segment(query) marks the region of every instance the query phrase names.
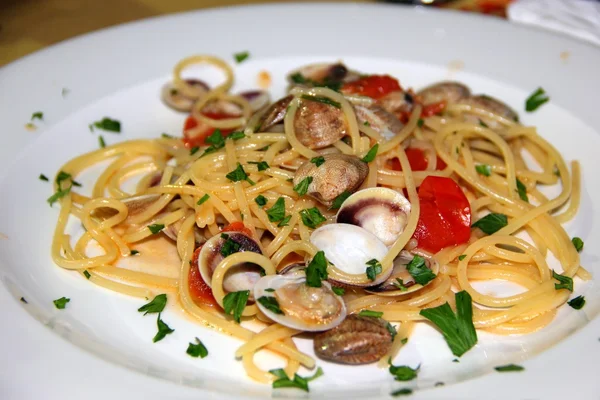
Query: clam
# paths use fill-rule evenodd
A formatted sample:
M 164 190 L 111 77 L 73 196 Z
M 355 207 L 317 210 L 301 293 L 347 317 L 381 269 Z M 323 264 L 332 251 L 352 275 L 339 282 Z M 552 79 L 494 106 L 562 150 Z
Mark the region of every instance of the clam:
M 380 359 L 388 353 L 391 348 L 393 342 L 391 333 L 388 329 L 388 322 L 380 318 L 367 317 L 356 315 L 349 315 L 341 324 L 331 330 L 317 334 L 314 338 L 314 352 L 319 358 L 337 363 L 355 365 L 371 363 Z
M 428 104 L 438 103 L 443 101 L 447 104 L 452 104 L 466 98 L 470 95 L 470 89 L 466 86 L 460 83 L 452 81 L 444 81 L 429 86 L 419 91 L 417 95 L 423 104 L 427 105 Z
M 422 285 L 416 283 L 414 279 L 407 269 L 407 266 L 413 259 L 415 255 L 407 251 L 402 251 L 398 257 L 394 261 L 393 270 L 387 279 L 379 285 L 367 288 L 366 291 L 375 294 L 382 296 L 396 296 L 411 293 L 423 287 Z M 425 264 L 436 276 L 439 272 L 439 264 L 432 258 L 425 258 Z
M 178 111 L 189 112 L 198 98 L 207 93 L 210 89 L 208 85 L 201 80 L 187 79 L 186 82 L 197 90 L 198 97 L 189 97 L 184 95 L 170 82 L 164 85 L 161 91 L 161 98 L 166 105 Z
M 290 95 L 279 100 L 271 105 L 260 118 L 258 123 L 253 130 L 263 132 L 268 130 L 279 123 L 283 122 L 287 109 L 294 96 Z
M 307 161 L 299 167 L 294 176 L 293 181 L 294 185 L 297 185 L 308 177 L 312 177 L 312 181 L 308 188 L 307 194 L 325 205 L 330 206 L 336 197 L 345 192 L 353 192 L 357 190 L 369 173 L 369 165 L 357 157 L 352 155 L 332 153 L 323 155 L 324 162 L 318 166 L 314 163 Z
M 494 98 L 484 95 L 478 95 L 476 96 L 471 96 L 460 100 L 457 104 L 470 106 L 476 108 L 482 109 L 512 121 L 518 122 L 519 120 L 518 114 L 514 110 L 504 103 Z M 503 126 L 492 119 L 482 116 L 468 114 L 466 118 L 468 121 L 479 125 L 482 122 L 492 129 L 496 129 Z
M 406 226 L 411 210 L 411 204 L 401 193 L 389 188 L 379 187 L 374 187 L 361 190 L 353 194 L 345 200 L 336 217 L 336 222 L 360 226 L 373 234 L 387 246 L 391 246 L 403 231 Z
M 405 113 L 410 113 L 414 105 L 414 100 L 413 95 L 407 92 L 399 90 L 397 91 L 393 91 L 380 98 L 378 102 L 381 107 L 387 111 L 394 114 Z
M 203 279 L 209 287 L 212 287 L 212 276 L 217 266 L 224 258 L 222 251 L 227 242 L 233 242 L 235 247 L 235 252 L 249 251 L 261 254 L 260 246 L 251 238 L 240 232 L 228 232 L 211 237 L 205 244 L 200 251 L 198 258 L 198 268 Z M 260 279 L 263 272 L 261 268 L 253 264 L 244 263 L 233 267 L 229 269 L 223 281 L 223 288 L 225 292 L 233 292 L 247 290 L 252 290 L 256 282 Z
M 360 75 L 358 72 L 349 70 L 344 64 L 337 62 L 339 63 L 318 63 L 307 65 L 291 72 L 288 76 L 288 80 L 292 86 L 302 86 L 307 87 L 336 85 L 341 83 L 359 79 Z
M 379 238 L 367 230 L 355 225 L 335 223 L 317 228 L 311 235 L 310 242 L 318 249 L 324 252 L 326 259 L 338 270 L 352 277 L 351 281 L 340 275 L 330 274 L 328 279 L 335 284 L 362 287 L 375 286 L 385 281 L 393 269 L 389 268 L 387 273 L 380 273 L 376 275 L 374 280 L 368 280 L 367 275 L 367 269 L 370 265 L 369 262 L 374 259 L 380 261 L 387 255 L 388 248 Z M 361 281 L 364 283 L 355 283 Z
M 363 105 L 355 105 L 354 107 L 356 116 L 360 126 L 366 124 L 382 135 L 385 139 L 390 140 L 400 132 L 404 126 L 404 125 L 395 115 L 378 105 L 365 106 Z
M 300 103 L 294 119 L 294 128 L 297 139 L 304 145 L 311 149 L 320 149 L 331 145 L 343 138 L 347 133 L 349 128 L 343 111 L 338 107 L 318 101 L 305 99 L 303 98 Z
M 340 324 L 346 316 L 346 308 L 342 297 L 335 294 L 328 282 L 322 282 L 322 287 L 311 287 L 306 284 L 306 277 L 304 271 L 296 271 L 283 275 L 271 275 L 262 277 L 254 286 L 253 292 L 254 298 L 258 300 L 256 304 L 263 313 L 272 320 L 282 325 L 295 329 L 306 331 L 322 331 L 331 329 Z M 259 300 L 266 297 L 265 301 Z M 278 308 L 272 306 L 276 304 Z

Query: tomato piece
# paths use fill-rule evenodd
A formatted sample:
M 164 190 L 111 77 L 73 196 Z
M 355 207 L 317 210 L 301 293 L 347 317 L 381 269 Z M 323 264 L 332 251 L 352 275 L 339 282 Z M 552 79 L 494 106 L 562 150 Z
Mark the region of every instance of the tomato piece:
M 204 140 L 211 135 L 216 130 L 213 127 L 203 122 L 196 119 L 190 115 L 187 118 L 184 124 L 183 133 L 183 141 L 186 148 L 192 148 L 198 146 L 204 146 L 208 144 Z M 222 113 L 204 112 L 202 114 L 208 118 L 218 120 L 232 118 L 236 116 L 234 116 Z M 235 129 L 220 129 L 222 136 L 225 137 L 235 131 Z M 194 129 L 193 136 L 190 130 Z M 197 127 L 201 126 L 201 128 Z
M 189 281 L 189 289 L 192 298 L 195 302 L 210 306 L 216 306 L 217 304 L 212 293 L 212 289 L 208 286 L 201 276 L 198 265 L 198 259 L 200 251 L 202 247 L 200 245 L 194 252 L 192 259 L 192 263 L 190 268 L 188 277 Z
M 252 233 L 249 228 L 245 227 L 245 225 L 240 221 L 235 221 L 225 226 L 220 230 L 223 232 L 227 232 L 231 231 L 240 232 L 245 234 L 250 237 L 252 237 Z
M 441 101 L 441 102 L 424 105 L 421 113 L 421 117 L 429 117 L 440 113 L 444 110 L 446 106 L 446 102 L 445 101 Z
M 447 177 L 428 176 L 422 183 L 418 191 L 418 195 L 420 203 L 420 214 L 416 230 L 413 236 L 418 242 L 418 247 L 431 252 L 436 253 L 445 247 L 466 243 L 470 239 L 471 214 L 470 205 L 464 193 L 455 181 Z
M 410 166 L 413 171 L 422 171 L 426 170 L 428 163 L 426 156 L 424 151 L 418 148 L 408 148 L 405 150 Z M 387 161 L 388 168 L 398 171 L 402 171 L 401 165 L 397 157 Z M 445 169 L 447 165 L 442 159 L 437 156 L 436 170 L 441 170 Z
M 391 92 L 402 90 L 398 80 L 388 75 L 371 75 L 348 83 L 344 84 L 340 91 L 346 94 L 357 94 L 370 97 L 374 99 L 378 99 L 386 95 Z

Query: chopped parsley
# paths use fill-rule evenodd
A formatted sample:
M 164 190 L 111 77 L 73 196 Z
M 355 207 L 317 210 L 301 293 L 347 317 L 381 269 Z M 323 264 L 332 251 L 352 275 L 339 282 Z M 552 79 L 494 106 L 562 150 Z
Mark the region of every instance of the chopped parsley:
M 235 53 L 234 56 L 235 61 L 239 64 L 240 63 L 241 63 L 247 59 L 249 58 L 250 54 L 248 51 L 244 51 L 244 52 Z
M 572 292 L 573 292 L 573 279 L 570 277 L 558 274 L 553 270 L 552 273 L 552 277 L 560 282 L 561 283 L 555 283 L 555 290 L 566 289 Z
M 62 198 L 69 194 L 71 190 L 71 187 L 69 187 L 65 189 L 60 189 L 46 200 L 49 204 L 51 206 L 57 201 Z
M 299 196 L 302 196 L 306 194 L 308 190 L 309 186 L 312 182 L 313 181 L 313 177 L 312 176 L 308 176 L 295 186 L 294 186 L 293 190 L 298 193 Z
M 205 151 L 202 156 L 212 153 L 224 147 L 225 145 L 225 140 L 220 130 L 221 129 L 215 129 L 211 135 L 205 138 L 204 143 L 210 145 Z
M 436 276 L 427 266 L 424 258 L 417 255 L 415 255 L 411 261 L 407 264 L 407 269 L 410 274 L 414 279 L 417 284 L 425 285 L 435 278 Z
M 244 291 L 240 291 L 228 293 L 223 299 L 223 308 L 226 314 L 233 314 L 233 318 L 236 323 L 240 324 L 241 316 L 247 304 L 250 292 L 248 289 Z
M 482 230 L 486 234 L 490 235 L 496 232 L 504 227 L 508 224 L 507 216 L 503 214 L 497 213 L 491 213 L 475 222 L 472 226 L 474 228 L 476 227 Z
M 345 289 L 340 287 L 332 287 L 332 291 L 337 295 L 339 296 L 343 296 L 345 293 Z
M 257 165 L 258 171 L 264 171 L 270 168 L 269 164 L 266 162 L 265 161 L 255 162 L 250 161 L 249 164 L 252 164 Z
M 478 174 L 486 176 L 491 176 L 491 166 L 486 164 L 480 164 L 475 166 L 475 169 Z
M 254 200 L 255 200 L 256 204 L 260 206 L 261 207 L 265 206 L 267 203 L 267 199 L 266 197 L 262 195 L 258 195 Z
M 291 75 L 290 78 L 294 83 L 311 85 L 317 87 L 326 87 L 335 91 L 339 91 L 341 87 L 341 82 L 333 81 L 327 79 L 323 82 L 319 82 L 308 79 L 298 72 Z
M 418 127 L 422 127 L 424 124 L 424 120 L 422 119 L 418 119 L 417 124 Z
M 264 307 L 268 310 L 276 314 L 283 314 L 283 312 L 280 308 L 277 299 L 274 297 L 269 296 L 269 297 L 265 296 L 261 296 L 263 297 L 258 298 L 258 302 Z
M 288 377 L 286 373 L 283 369 L 278 369 L 270 370 L 269 372 L 278 378 L 272 383 L 272 388 L 297 388 L 309 392 L 308 382 L 309 382 L 323 375 L 323 370 L 319 367 L 313 376 L 307 377 L 306 378 L 302 377 L 297 374 L 294 374 L 294 378 L 293 380 Z
M 28 304 L 28 301 L 23 297 L 21 297 L 20 300 L 22 302 L 25 304 Z
M 199 146 L 195 146 L 190 149 L 190 156 L 192 156 L 196 154 L 199 150 L 200 149 Z
M 41 112 L 37 111 L 39 112 L 34 112 L 31 117 L 31 121 L 32 121 L 36 120 L 34 119 L 43 120 L 43 112 Z
M 121 132 L 121 124 L 118 120 L 114 120 L 108 117 L 104 117 L 101 121 L 96 121 L 92 124 L 94 128 L 96 128 L 107 131 L 114 132 Z
M 99 135 L 98 138 L 98 140 L 100 148 L 105 148 L 106 146 L 105 140 L 104 139 L 102 135 Z
M 91 278 L 91 274 L 86 270 L 85 271 L 84 269 L 83 274 L 86 278 L 87 279 L 89 280 Z
M 397 279 L 391 284 L 401 291 L 407 291 L 408 289 L 404 284 L 403 279 L 399 278 L 395 278 Z
M 479 120 L 479 125 L 485 128 L 488 128 L 489 127 L 485 122 L 480 119 Z
M 222 233 L 221 238 L 225 240 L 222 245 L 221 248 L 220 252 L 223 257 L 227 257 L 232 254 L 235 253 L 239 252 L 240 248 L 240 244 L 232 240 L 228 234 Z
M 314 229 L 319 225 L 327 220 L 321 213 L 317 207 L 313 207 L 308 209 L 304 209 L 300 211 L 300 214 L 303 224 L 308 227 Z
M 466 254 L 461 254 L 463 255 L 458 256 L 458 260 L 461 261 L 465 259 L 466 258 Z
M 244 138 L 247 136 L 241 131 L 236 131 L 234 132 L 233 132 L 227 136 L 227 139 L 230 139 L 236 141 Z
M 269 220 L 271 222 L 278 222 L 284 219 L 285 215 L 285 201 L 283 197 L 279 197 L 272 207 L 266 212 Z
M 161 315 L 159 312 L 157 319 L 157 323 L 158 331 L 152 340 L 154 344 L 155 343 L 165 338 L 167 336 L 166 335 L 170 334 L 175 331 L 169 327 L 166 323 L 161 320 Z
M 161 137 L 164 138 L 170 139 L 174 138 L 173 136 L 166 133 L 161 133 Z
M 307 100 L 311 101 L 318 102 L 335 107 L 339 109 L 341 109 L 341 104 L 329 98 L 321 96 L 316 96 L 306 95 L 306 94 L 301 96 L 301 98 Z
M 150 313 L 161 313 L 164 309 L 166 305 L 167 301 L 167 294 L 158 294 L 153 300 L 139 308 L 137 312 L 144 312 L 144 316 Z
M 516 372 L 523 371 L 524 367 L 514 364 L 506 364 L 508 365 L 498 366 L 494 368 L 494 369 L 499 372 Z
M 578 296 L 572 299 L 573 300 L 568 301 L 568 305 L 577 310 L 580 310 L 584 306 L 586 302 L 584 296 Z
M 388 360 L 389 366 L 389 370 L 390 374 L 394 377 L 396 381 L 409 381 L 414 379 L 417 377 L 420 367 L 419 365 L 415 370 L 407 366 L 395 366 L 391 363 L 391 359 Z
M 526 100 L 525 105 L 525 110 L 528 112 L 532 112 L 538 109 L 542 105 L 550 100 L 543 88 L 539 87 L 536 91 L 531 94 Z
M 66 305 L 66 304 L 70 302 L 70 299 L 65 297 L 62 297 L 53 301 L 54 304 L 57 309 L 65 309 Z
M 190 342 L 186 351 L 186 353 L 192 357 L 197 358 L 197 357 L 204 358 L 208 355 L 208 351 L 207 349 L 200 340 L 196 336 L 195 340 L 196 342 L 195 344 Z
M 574 237 L 571 241 L 577 251 L 577 252 L 581 252 L 584 246 L 584 243 L 582 239 L 578 237 Z
M 402 340 L 401 338 L 401 343 L 404 344 L 406 344 L 408 342 L 408 338 L 403 338 Z
M 373 161 L 375 158 L 377 154 L 379 146 L 379 144 L 375 144 L 362 159 L 365 163 L 369 163 Z
M 343 203 L 351 194 L 350 192 L 346 191 L 343 192 L 335 198 L 330 208 L 331 209 L 339 209 Z
M 399 396 L 408 395 L 412 394 L 412 389 L 408 388 L 403 388 L 392 392 L 391 395 L 391 396 L 395 397 Z
M 370 127 L 370 123 L 368 121 L 364 121 L 363 125 L 369 127 Z
M 521 199 L 522 200 L 526 202 L 530 202 L 529 201 L 527 194 L 526 187 L 517 177 L 516 181 L 516 185 L 518 194 Z
M 58 187 L 58 191 L 48 198 L 47 201 L 51 207 L 55 202 L 69 194 L 71 191 L 72 186 L 81 186 L 81 184 L 73 180 L 71 174 L 67 173 L 63 171 L 60 171 L 57 176 L 55 181 Z M 69 181 L 70 185 L 65 188 L 60 184 L 64 181 Z
M 379 261 L 375 259 L 370 260 L 365 263 L 369 266 L 366 269 L 366 274 L 368 278 L 372 281 L 375 281 L 377 275 L 381 273 L 382 271 L 382 267 Z
M 435 324 L 441 331 L 453 354 L 460 357 L 477 343 L 477 334 L 472 319 L 472 299 L 468 292 L 463 290 L 455 294 L 457 312 L 455 314 L 450 306 L 447 302 L 440 306 L 432 308 L 422 309 L 420 314 Z
M 201 205 L 207 201 L 208 199 L 209 201 L 210 195 L 208 194 L 206 194 L 200 198 L 197 203 L 197 205 Z
M 311 159 L 310 162 L 315 164 L 318 167 L 324 163 L 325 161 L 325 160 L 323 156 L 319 156 Z
M 130 253 L 131 256 L 134 256 L 139 254 L 139 251 L 135 250 L 131 250 Z
M 149 225 L 148 228 L 151 232 L 152 234 L 156 234 L 162 231 L 165 227 L 165 225 L 163 224 L 151 224 L 153 225 Z
M 389 322 L 386 323 L 386 328 L 390 334 L 391 336 L 391 340 L 394 341 L 396 334 L 397 336 L 397 331 L 395 327 Z
M 48 176 L 47 178 L 44 174 L 40 174 L 39 176 L 39 180 L 45 181 L 49 181 Z
M 242 181 L 246 181 L 252 185 L 256 184 L 248 177 L 248 176 L 240 163 L 238 161 L 237 166 L 237 168 L 226 175 L 226 178 L 234 182 Z
M 288 226 L 292 216 L 291 215 L 287 215 L 279 222 L 277 226 L 280 227 Z
M 327 266 L 328 262 L 323 251 L 318 251 L 313 258 L 309 264 L 305 271 L 306 275 L 306 284 L 311 287 L 322 287 L 322 280 L 327 280 L 328 278 Z
M 374 311 L 370 310 L 361 310 L 358 315 L 360 316 L 369 317 L 380 318 L 383 316 L 383 312 Z

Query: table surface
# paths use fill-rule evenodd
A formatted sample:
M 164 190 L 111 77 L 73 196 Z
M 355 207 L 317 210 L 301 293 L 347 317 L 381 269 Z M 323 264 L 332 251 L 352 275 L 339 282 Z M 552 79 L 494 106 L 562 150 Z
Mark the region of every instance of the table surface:
M 243 4 L 272 3 L 278 0 L 100 0 L 0 0 L 0 66 L 48 46 L 69 38 L 106 27 L 140 19 L 171 13 L 215 7 L 222 7 Z M 503 15 L 505 7 L 512 0 L 455 0 L 444 6 L 457 9 Z M 343 2 L 348 0 L 327 0 L 331 2 Z M 358 0 L 362 2 L 373 2 L 376 0 Z M 308 2 L 305 0 L 293 0 L 297 2 Z

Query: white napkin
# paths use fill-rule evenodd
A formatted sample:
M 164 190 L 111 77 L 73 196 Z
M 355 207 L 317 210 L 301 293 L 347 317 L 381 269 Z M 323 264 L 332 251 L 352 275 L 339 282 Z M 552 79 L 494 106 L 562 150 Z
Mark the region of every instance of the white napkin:
M 518 0 L 510 5 L 508 9 L 508 18 L 512 21 L 529 25 L 532 25 L 568 34 L 591 42 L 600 45 L 600 2 L 580 0 Z

